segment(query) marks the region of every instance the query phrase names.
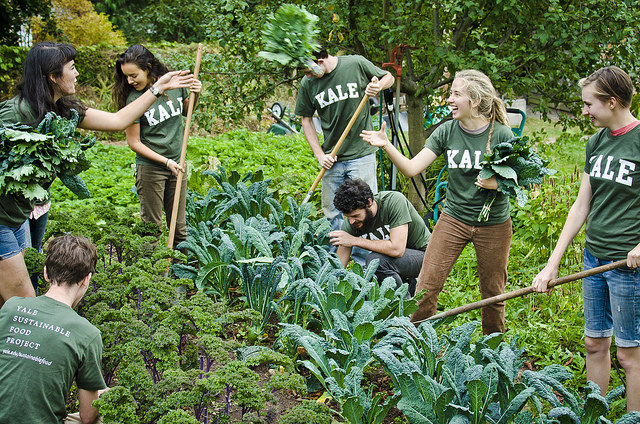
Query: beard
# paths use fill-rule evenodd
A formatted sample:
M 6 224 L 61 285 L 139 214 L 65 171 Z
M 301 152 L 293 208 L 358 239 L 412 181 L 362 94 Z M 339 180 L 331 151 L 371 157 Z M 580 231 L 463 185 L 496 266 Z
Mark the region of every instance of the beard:
M 355 228 L 357 236 L 358 235 L 359 236 L 367 232 L 366 229 L 368 229 L 373 225 L 374 217 L 374 216 L 370 209 L 366 208 L 365 211 L 365 215 L 364 220 L 363 220 L 361 225 L 357 228 Z

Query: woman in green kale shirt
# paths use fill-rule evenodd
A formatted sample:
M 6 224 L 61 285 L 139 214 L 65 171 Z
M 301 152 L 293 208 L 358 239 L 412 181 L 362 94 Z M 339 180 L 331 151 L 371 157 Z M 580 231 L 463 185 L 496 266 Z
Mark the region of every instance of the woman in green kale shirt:
M 533 286 L 539 292 L 547 291 L 549 281 L 556 278 L 562 256 L 586 221 L 584 259 L 585 270 L 626 258 L 627 268 L 613 270 L 583 279 L 583 300 L 585 324 L 586 370 L 588 379 L 598 384 L 603 395 L 607 392 L 610 376 L 610 344 L 614 333 L 618 360 L 626 374 L 627 411 L 640 411 L 640 273 L 638 269 L 640 263 L 640 121 L 633 116 L 630 109 L 634 88 L 631 78 L 618 67 L 611 66 L 600 69 L 581 81 L 583 106 L 583 115 L 588 117 L 594 125 L 602 129 L 587 141 L 584 171 L 578 195 L 568 214 L 565 224 L 546 266 L 534 279 Z
M 184 131 L 182 116 L 186 114 L 190 98 L 186 88 L 167 91 L 151 105 L 145 113 L 126 129 L 127 144 L 136 154 L 136 187 L 141 209 L 141 219 L 146 222 L 153 222 L 158 226 L 157 237 L 161 234 L 164 210 L 168 227 L 171 219 L 177 180 L 181 178 L 181 189 L 176 219 L 176 227 L 174 247 L 187 237 L 185 216 L 187 184 L 185 170 L 179 165 Z M 147 49 L 141 45 L 132 45 L 116 60 L 116 72 L 114 90 L 114 98 L 118 107 L 123 108 L 140 97 L 154 84 L 156 80 L 168 72 L 167 68 Z M 196 103 L 201 89 L 200 81 L 195 79 L 189 89 L 195 93 Z
M 5 123 L 14 123 L 21 122 L 34 127 L 51 111 L 67 118 L 71 117 L 70 108 L 76 109 L 80 116 L 79 128 L 107 131 L 123 130 L 134 122 L 166 90 L 190 86 L 193 76 L 182 70 L 166 74 L 153 84 L 153 90 L 149 90 L 125 108 L 115 113 L 88 108 L 73 96 L 78 72 L 75 67 L 76 50 L 72 45 L 52 42 L 43 42 L 32 47 L 25 58 L 22 80 L 18 86 L 18 96 L 0 104 L 0 120 Z M 29 277 L 24 261 L 23 252 L 27 245 L 26 232 L 27 220 L 34 209 L 35 202 L 24 197 L 0 193 L 0 308 L 11 296 L 34 296 L 35 292 Z M 43 186 L 48 186 L 51 181 L 43 181 Z M 44 232 L 44 226 L 40 231 Z

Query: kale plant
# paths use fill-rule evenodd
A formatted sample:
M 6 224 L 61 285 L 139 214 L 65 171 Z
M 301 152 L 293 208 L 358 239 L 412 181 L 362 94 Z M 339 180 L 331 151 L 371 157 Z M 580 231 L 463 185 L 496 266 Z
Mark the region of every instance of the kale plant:
M 89 168 L 90 164 L 85 155 L 84 151 L 95 144 L 95 137 L 81 134 L 76 129 L 78 122 L 78 114 L 73 108 L 71 120 L 57 115 L 53 112 L 49 112 L 35 130 L 22 124 L 12 124 L 0 126 L 0 191 L 7 194 L 21 196 L 32 200 L 48 198 L 48 187 L 58 175 L 67 175 L 66 181 L 73 182 L 74 192 L 86 196 L 88 192 L 85 185 L 72 177 Z
M 498 190 L 516 199 L 519 206 L 524 206 L 529 199 L 525 190 L 529 190 L 533 184 L 541 184 L 545 175 L 552 175 L 556 171 L 546 167 L 548 161 L 540 157 L 529 145 L 529 138 L 525 137 L 515 137 L 510 140 L 497 144 L 489 154 L 485 154 L 479 177 L 485 179 L 495 176 L 498 183 Z M 478 217 L 479 222 L 488 220 L 491 207 L 497 195 L 496 190 L 491 190 Z
M 291 4 L 283 4 L 277 12 L 269 16 L 269 20 L 263 31 L 263 40 L 265 44 L 265 51 L 259 52 L 259 56 L 271 61 L 275 61 L 284 66 L 302 67 L 311 69 L 315 72 L 323 73 L 310 56 L 319 46 L 315 39 L 319 31 L 315 27 L 318 17 L 308 12 L 304 7 Z

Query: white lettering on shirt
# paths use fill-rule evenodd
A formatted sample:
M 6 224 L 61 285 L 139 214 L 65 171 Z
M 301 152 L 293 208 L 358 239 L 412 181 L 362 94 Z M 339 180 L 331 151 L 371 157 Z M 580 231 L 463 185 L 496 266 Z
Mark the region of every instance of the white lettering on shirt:
M 458 167 L 454 160 L 455 156 L 459 153 L 459 150 L 448 150 L 447 152 L 448 168 L 453 169 L 451 168 L 456 168 Z
M 336 88 L 338 95 L 339 100 L 345 100 L 349 97 L 348 94 L 349 93 L 343 93 L 342 91 L 342 87 L 341 85 L 337 85 Z
M 594 156 L 589 159 L 589 162 L 593 164 L 589 176 L 597 178 L 601 178 L 631 187 L 633 183 L 633 178 L 628 175 L 631 171 L 634 171 L 636 167 L 636 163 L 622 159 L 618 159 L 618 170 L 615 169 L 615 158 L 612 156 L 607 156 L 604 171 L 602 171 L 602 164 L 604 156 L 600 155 L 601 156 Z
M 619 159 L 620 168 L 619 169 L 618 174 L 615 181 L 628 186 L 632 186 L 632 177 L 623 178 L 631 171 L 635 170 L 635 163 L 623 159 Z
M 472 166 L 470 152 L 466 149 L 463 153 L 462 158 L 459 164 L 459 168 L 470 169 Z

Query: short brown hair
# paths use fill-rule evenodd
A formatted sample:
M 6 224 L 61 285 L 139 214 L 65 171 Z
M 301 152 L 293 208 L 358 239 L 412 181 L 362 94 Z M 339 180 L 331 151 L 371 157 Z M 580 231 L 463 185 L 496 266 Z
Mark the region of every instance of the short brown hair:
M 97 262 L 97 254 L 96 249 L 92 242 L 83 237 L 71 235 L 67 234 L 53 239 L 48 246 L 45 264 L 47 275 L 51 284 L 64 285 L 62 284 L 71 285 L 77 284 L 90 273 L 94 273 Z
M 589 76 L 580 80 L 579 85 L 583 88 L 588 85 L 593 84 L 593 91 L 595 96 L 604 103 L 611 98 L 615 98 L 620 105 L 624 108 L 630 107 L 635 89 L 632 81 L 628 74 L 617 66 L 608 66 L 597 70 Z

